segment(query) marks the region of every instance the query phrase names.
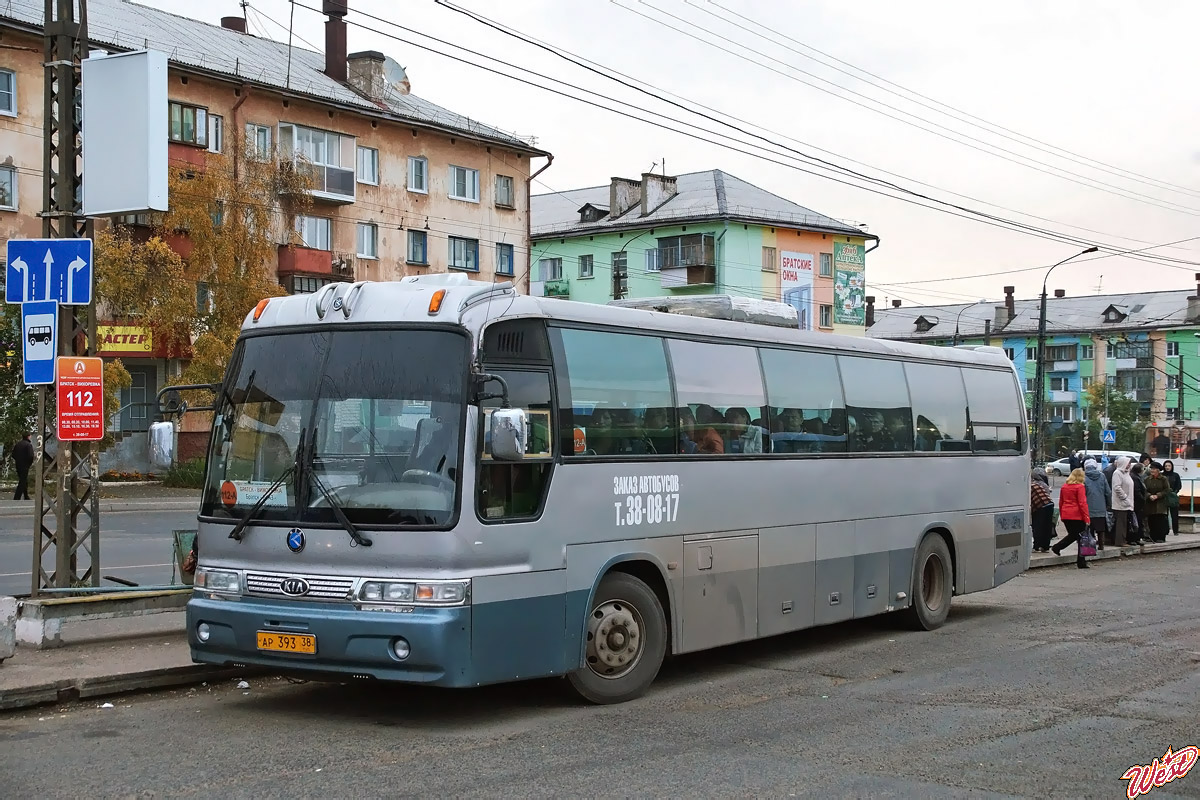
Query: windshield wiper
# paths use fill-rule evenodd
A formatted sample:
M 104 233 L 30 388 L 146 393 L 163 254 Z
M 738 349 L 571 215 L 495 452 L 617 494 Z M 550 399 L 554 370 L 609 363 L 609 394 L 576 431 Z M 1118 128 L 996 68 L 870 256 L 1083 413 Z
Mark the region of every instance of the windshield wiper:
M 315 459 L 316 443 L 318 439 L 318 428 L 314 427 L 314 432 L 309 441 L 309 449 L 307 454 L 303 455 L 301 463 L 302 467 L 307 469 L 307 473 L 325 498 L 338 521 L 350 536 L 355 546 L 372 546 L 373 542 L 361 534 L 357 528 L 348 518 L 334 496 L 321 479 L 315 465 Z
M 245 528 L 251 520 L 262 508 L 273 494 L 296 470 L 296 466 L 294 462 L 279 476 L 260 498 L 247 512 L 229 534 L 229 538 L 234 539 L 240 542 L 243 538 Z

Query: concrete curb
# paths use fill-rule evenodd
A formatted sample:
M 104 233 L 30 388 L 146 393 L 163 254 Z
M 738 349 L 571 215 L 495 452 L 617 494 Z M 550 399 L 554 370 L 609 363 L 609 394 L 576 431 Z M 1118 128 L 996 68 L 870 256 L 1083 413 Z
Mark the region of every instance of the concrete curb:
M 106 500 L 102 499 L 99 504 L 101 513 L 127 512 L 191 512 L 199 514 L 200 499 L 192 499 L 149 501 Z M 20 506 L 0 506 L 0 517 L 33 517 L 32 501 L 28 505 Z
M 10 690 L 0 694 L 0 710 L 7 711 L 29 708 L 46 704 L 62 703 L 126 693 L 185 686 L 204 682 L 251 676 L 261 674 L 261 670 L 252 668 L 220 667 L 208 665 L 192 665 L 109 676 L 62 680 Z
M 1093 556 L 1086 557 L 1088 562 L 1143 555 L 1152 555 L 1157 553 L 1196 549 L 1200 549 L 1200 536 L 1184 533 L 1177 537 L 1171 536 L 1166 543 L 1119 548 L 1109 547 Z M 1068 565 L 1075 565 L 1077 556 L 1073 554 L 1056 556 L 1035 554 L 1031 559 L 1029 569 Z

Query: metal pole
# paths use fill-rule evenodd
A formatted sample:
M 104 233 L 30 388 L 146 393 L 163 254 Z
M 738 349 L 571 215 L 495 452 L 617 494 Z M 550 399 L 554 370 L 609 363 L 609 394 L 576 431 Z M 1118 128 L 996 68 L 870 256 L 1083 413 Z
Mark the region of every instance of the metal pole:
M 1185 419 L 1184 410 L 1184 379 L 1183 360 L 1182 349 L 1179 355 L 1178 397 L 1176 420 L 1181 421 Z
M 1033 439 L 1033 449 L 1036 463 L 1045 460 L 1043 436 L 1043 422 L 1044 368 L 1046 333 L 1047 301 L 1047 292 L 1044 284 L 1040 299 L 1040 307 L 1035 368 L 1035 384 L 1033 416 L 1034 420 Z

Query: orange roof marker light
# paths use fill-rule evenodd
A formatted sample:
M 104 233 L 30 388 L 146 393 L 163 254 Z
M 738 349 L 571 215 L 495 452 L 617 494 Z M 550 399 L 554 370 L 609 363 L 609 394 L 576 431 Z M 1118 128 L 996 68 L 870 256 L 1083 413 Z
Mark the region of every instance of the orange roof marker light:
M 428 315 L 435 315 L 439 313 L 443 301 L 446 294 L 446 289 L 438 289 L 432 296 L 428 308 Z
M 253 317 L 253 322 L 257 323 L 265 310 L 270 300 L 269 298 L 264 298 L 258 302 L 254 310 Z

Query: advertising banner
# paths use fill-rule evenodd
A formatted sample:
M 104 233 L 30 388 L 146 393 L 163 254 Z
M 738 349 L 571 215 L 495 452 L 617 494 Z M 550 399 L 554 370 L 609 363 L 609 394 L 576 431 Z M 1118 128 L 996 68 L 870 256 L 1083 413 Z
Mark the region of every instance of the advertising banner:
M 846 243 L 834 243 L 834 324 L 865 325 L 865 249 L 863 245 Z
M 814 255 L 786 251 L 780 253 L 780 286 L 782 302 L 795 308 L 798 313 L 798 327 L 802 330 L 810 330 L 815 328 L 813 283 L 814 279 Z

